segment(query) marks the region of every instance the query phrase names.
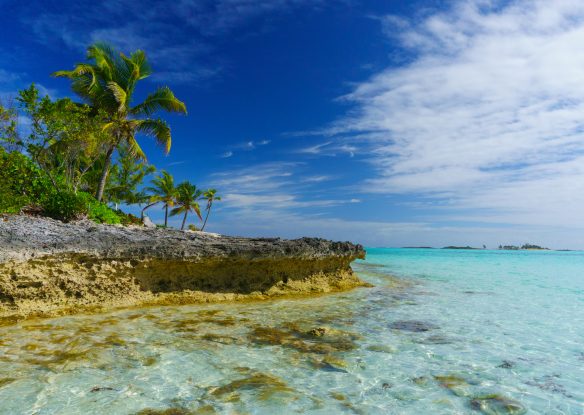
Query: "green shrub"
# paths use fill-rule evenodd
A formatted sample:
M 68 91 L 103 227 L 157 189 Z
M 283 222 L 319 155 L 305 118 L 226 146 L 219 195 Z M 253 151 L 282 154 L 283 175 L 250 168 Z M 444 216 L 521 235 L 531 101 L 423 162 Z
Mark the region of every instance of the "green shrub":
M 7 152 L 2 148 L 0 148 L 0 213 L 18 213 L 24 206 L 38 204 L 41 198 L 51 191 L 52 187 L 50 181 L 42 171 L 26 156 L 19 152 Z
M 110 208 L 106 205 L 97 201 L 97 200 L 92 198 L 93 202 L 90 206 L 88 216 L 88 218 L 94 221 L 99 223 L 112 224 L 118 224 L 122 223 L 121 219 L 117 212 Z
M 10 186 L 5 183 L 0 182 L 0 213 L 19 213 L 22 208 L 27 205 L 31 203 L 30 199 L 25 195 L 19 195 L 14 193 Z
M 53 190 L 44 197 L 41 204 L 44 215 L 59 220 L 67 222 L 72 220 L 79 219 L 88 213 L 88 204 L 86 198 L 71 191 L 59 191 Z
M 19 213 L 25 206 L 41 206 L 43 215 L 66 222 L 86 217 L 98 223 L 113 224 L 120 224 L 141 223 L 139 219 L 131 215 L 127 215 L 121 211 L 117 212 L 110 208 L 106 204 L 98 202 L 91 194 L 83 192 L 76 192 L 65 190 L 57 191 L 53 186 L 50 180 L 44 172 L 38 168 L 30 158 L 19 152 L 7 152 L 0 146 L 0 213 Z

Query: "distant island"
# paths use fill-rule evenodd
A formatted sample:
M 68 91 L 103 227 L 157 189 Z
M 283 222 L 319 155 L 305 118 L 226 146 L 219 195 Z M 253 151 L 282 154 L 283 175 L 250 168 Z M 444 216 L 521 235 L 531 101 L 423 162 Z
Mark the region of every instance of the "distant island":
M 501 250 L 549 250 L 549 248 L 543 247 L 536 245 L 525 243 L 527 244 L 521 245 L 523 246 L 507 245 L 499 245 L 498 249 Z
M 544 247 L 538 245 L 526 243 L 520 246 L 512 245 L 499 245 L 497 250 L 550 250 L 550 248 Z M 488 249 L 484 244 L 481 248 L 469 246 L 459 246 L 451 245 L 440 248 L 440 249 L 451 250 L 475 250 Z M 401 249 L 437 249 L 437 248 L 429 246 L 406 246 Z M 565 249 L 564 249 L 558 251 L 562 251 L 571 251 L 566 249 Z
M 403 247 L 403 249 L 435 249 L 434 247 L 426 246 L 405 246 L 407 247 Z

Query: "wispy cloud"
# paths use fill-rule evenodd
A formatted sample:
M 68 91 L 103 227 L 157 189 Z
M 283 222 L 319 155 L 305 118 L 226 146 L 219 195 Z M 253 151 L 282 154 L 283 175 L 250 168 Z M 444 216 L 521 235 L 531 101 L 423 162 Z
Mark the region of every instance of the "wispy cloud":
M 268 192 L 286 187 L 291 184 L 290 179 L 292 175 L 291 170 L 299 166 L 299 163 L 291 162 L 273 162 L 260 164 L 217 173 L 212 176 L 213 183 L 217 187 L 223 188 L 229 191 L 263 193 Z
M 244 209 L 264 216 L 265 212 L 279 213 L 294 211 L 307 208 L 321 208 L 361 202 L 357 199 L 322 198 L 322 192 L 315 185 L 325 180 L 329 180 L 330 176 L 317 176 L 303 177 L 299 171 L 305 164 L 294 162 L 271 162 L 237 169 L 214 174 L 210 180 L 214 187 L 221 188 L 224 196 L 223 201 L 224 208 L 238 210 Z
M 312 183 L 319 183 L 331 180 L 333 179 L 333 176 L 327 175 L 318 175 L 316 176 L 312 176 L 301 179 L 305 182 Z
M 445 209 L 453 213 L 448 219 L 464 216 L 467 220 L 513 223 L 546 224 L 582 226 L 581 213 L 584 209 L 584 55 L 580 53 L 584 38 L 584 3 L 576 0 L 543 1 L 519 0 L 507 4 L 496 1 L 469 0 L 456 2 L 450 9 L 412 20 L 389 16 L 381 19 L 385 32 L 396 40 L 410 57 L 409 63 L 390 67 L 361 84 L 341 99 L 354 105 L 354 111 L 327 130 L 328 134 L 356 135 L 351 145 L 363 148 L 375 168 L 376 176 L 368 181 L 368 189 L 377 192 L 410 194 L 444 202 Z M 306 152 L 322 153 L 328 143 Z
M 305 147 L 299 149 L 298 153 L 311 155 L 326 156 L 335 157 L 338 155 L 347 155 L 350 157 L 354 157 L 356 152 L 359 150 L 359 147 L 354 144 L 342 144 L 335 141 L 327 141 L 325 142 Z
M 183 160 L 184 161 L 176 161 L 168 163 L 167 166 L 170 167 L 184 164 L 187 162 Z
M 259 147 L 268 145 L 272 140 L 263 139 L 258 141 L 250 140 L 231 146 L 229 150 L 225 152 L 220 156 L 223 158 L 228 158 L 234 155 L 236 151 L 252 151 Z
M 89 44 L 96 41 L 110 42 L 125 52 L 140 49 L 146 50 L 158 73 L 154 81 L 162 79 L 174 83 L 188 83 L 206 81 L 224 72 L 224 63 L 213 55 L 216 40 L 237 30 L 260 31 L 274 16 L 298 7 L 313 8 L 325 4 L 320 0 L 264 0 L 253 2 L 246 0 L 221 0 L 214 2 L 195 0 L 184 0 L 173 2 L 163 2 L 152 0 L 143 0 L 139 4 L 134 0 L 106 0 L 99 2 L 82 0 L 74 3 L 61 3 L 58 13 L 39 0 L 31 2 L 21 18 L 23 22 L 36 36 L 37 40 L 51 47 L 66 47 L 81 51 Z

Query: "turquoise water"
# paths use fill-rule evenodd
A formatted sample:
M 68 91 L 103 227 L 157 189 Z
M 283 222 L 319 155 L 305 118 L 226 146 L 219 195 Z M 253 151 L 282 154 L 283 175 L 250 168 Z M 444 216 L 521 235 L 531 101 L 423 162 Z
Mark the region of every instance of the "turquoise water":
M 584 252 L 518 252 L 405 249 L 368 249 L 368 259 L 354 266 L 362 277 L 376 286 L 341 294 L 304 299 L 242 304 L 145 308 L 92 315 L 23 322 L 18 325 L 0 328 L 0 414 L 189 414 L 193 413 L 262 414 L 312 413 L 317 414 L 474 414 L 487 413 L 584 414 Z

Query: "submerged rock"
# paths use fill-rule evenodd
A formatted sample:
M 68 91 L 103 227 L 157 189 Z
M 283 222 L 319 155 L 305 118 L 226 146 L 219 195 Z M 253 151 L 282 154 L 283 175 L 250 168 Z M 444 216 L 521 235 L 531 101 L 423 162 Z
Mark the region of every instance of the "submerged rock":
M 540 378 L 537 378 L 532 381 L 528 381 L 525 383 L 531 386 L 535 386 L 542 390 L 546 391 L 560 394 L 568 398 L 574 398 L 561 384 L 557 383 L 556 379 L 560 378 L 560 374 L 553 374 L 551 375 L 546 375 Z
M 115 389 L 111 387 L 106 387 L 94 386 L 90 391 L 90 392 L 95 393 L 95 392 L 108 391 L 115 391 Z
M 392 353 L 396 353 L 397 351 L 394 347 L 383 345 L 371 345 L 366 348 L 366 350 L 374 352 L 383 353 L 387 353 L 391 354 Z
M 434 379 L 439 382 L 440 386 L 441 386 L 449 390 L 453 393 L 458 396 L 468 396 L 468 389 L 469 383 L 465 379 L 459 376 L 450 374 L 451 375 L 440 375 L 434 376 Z
M 265 327 L 257 326 L 249 333 L 248 338 L 253 344 L 264 345 L 280 346 L 294 349 L 300 352 L 308 353 L 325 354 L 354 350 L 357 346 L 356 340 L 360 337 L 358 335 L 338 330 L 326 329 L 327 336 L 315 336 L 303 330 L 294 323 L 288 323 L 283 328 L 275 327 Z
M 364 247 L 347 242 L 335 242 L 314 238 L 287 240 L 276 238 L 242 238 L 165 229 L 100 225 L 87 221 L 67 224 L 49 219 L 15 215 L 0 223 L 0 320 L 15 316 L 53 315 L 121 306 L 179 304 L 202 302 L 263 299 L 285 295 L 301 295 L 341 291 L 366 285 L 353 274 L 350 264 L 354 260 L 365 256 Z
M 146 408 L 134 414 L 136 415 L 195 415 L 197 412 L 192 411 L 184 408 L 178 408 L 158 409 L 154 409 Z M 213 412 L 207 412 L 210 413 L 215 413 Z
M 311 365 L 317 369 L 329 372 L 348 373 L 348 372 L 345 368 L 347 367 L 347 363 L 343 360 L 332 356 L 325 356 L 322 360 L 315 359 L 311 360 Z
M 389 327 L 396 330 L 404 331 L 417 332 L 424 332 L 435 329 L 439 328 L 437 325 L 427 322 L 415 320 L 402 320 L 394 322 Z
M 497 366 L 499 368 L 510 369 L 514 367 L 515 367 L 515 363 L 507 360 L 504 360 L 501 364 Z
M 440 345 L 451 344 L 453 343 L 453 340 L 447 337 L 440 335 L 431 335 L 422 340 L 419 341 L 419 343 Z
M 521 415 L 527 413 L 526 408 L 518 402 L 509 398 L 497 394 L 489 395 L 473 398 L 470 403 L 470 404 L 473 409 L 478 410 L 487 415 Z
M 288 394 L 295 392 L 294 389 L 290 388 L 283 380 L 275 376 L 259 372 L 251 375 L 251 376 L 233 381 L 223 386 L 211 389 L 211 394 L 217 397 L 224 398 L 228 401 L 238 400 L 240 392 L 246 391 L 250 391 L 257 394 L 258 399 L 266 401 L 274 395 L 283 393 Z
M 327 331 L 327 329 L 322 327 L 318 327 L 320 328 L 315 328 L 310 330 L 309 333 L 311 335 L 317 337 L 321 337 L 325 335 Z
M 428 383 L 430 379 L 426 376 L 418 376 L 420 377 L 415 377 L 411 379 L 415 384 L 419 386 L 423 386 L 427 384 Z

